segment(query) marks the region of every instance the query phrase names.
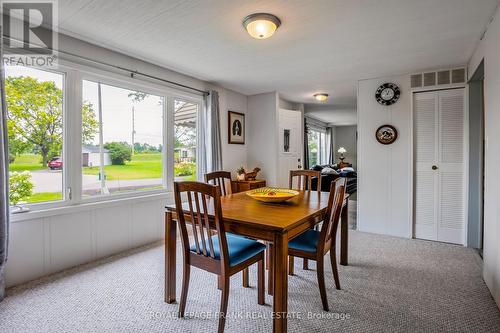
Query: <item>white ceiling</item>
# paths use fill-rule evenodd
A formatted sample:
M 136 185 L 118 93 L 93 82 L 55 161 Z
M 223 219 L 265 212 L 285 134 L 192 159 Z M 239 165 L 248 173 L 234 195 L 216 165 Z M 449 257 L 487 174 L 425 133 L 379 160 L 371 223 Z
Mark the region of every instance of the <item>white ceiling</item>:
M 248 95 L 276 90 L 285 98 L 295 102 L 314 103 L 312 95 L 317 92 L 330 93 L 329 110 L 356 110 L 356 83 L 359 79 L 405 73 L 427 69 L 466 64 L 479 40 L 499 0 L 297 0 L 251 0 L 214 1 L 198 0 L 65 0 L 59 2 L 60 32 L 100 45 L 209 81 Z M 253 40 L 242 27 L 242 18 L 253 12 L 267 12 L 277 15 L 283 23 L 272 38 L 265 40 Z M 334 122 L 326 118 L 331 112 L 320 112 L 325 121 Z

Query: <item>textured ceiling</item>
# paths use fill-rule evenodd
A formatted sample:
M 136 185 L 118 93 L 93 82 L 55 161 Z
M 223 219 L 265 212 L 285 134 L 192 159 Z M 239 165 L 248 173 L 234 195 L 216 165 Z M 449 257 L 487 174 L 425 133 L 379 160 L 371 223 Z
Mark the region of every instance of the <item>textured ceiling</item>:
M 312 1 L 234 0 L 230 1 L 184 0 L 157 1 L 153 0 L 59 0 L 59 20 L 61 32 L 100 45 L 209 81 L 248 95 L 276 90 L 284 97 L 294 102 L 313 103 L 312 94 L 319 91 L 329 93 L 332 110 L 345 108 L 356 109 L 356 83 L 358 79 L 405 73 L 425 69 L 464 64 L 468 61 L 499 0 L 316 0 Z M 277 15 L 283 23 L 272 38 L 265 40 L 253 40 L 243 29 L 241 21 L 247 15 L 256 12 L 267 12 Z

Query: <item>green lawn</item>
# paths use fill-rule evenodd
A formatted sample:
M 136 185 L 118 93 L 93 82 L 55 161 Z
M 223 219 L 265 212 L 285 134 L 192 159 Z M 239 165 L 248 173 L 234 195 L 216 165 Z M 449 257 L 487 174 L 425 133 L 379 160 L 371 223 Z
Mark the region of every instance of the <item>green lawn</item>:
M 49 192 L 42 192 L 38 193 L 34 193 L 27 201 L 30 203 L 44 202 L 51 201 L 55 201 L 62 200 L 62 193 L 58 192 L 53 193 Z
M 107 176 L 107 180 L 118 180 L 139 179 L 158 178 L 162 178 L 162 159 L 161 154 L 137 154 L 132 157 L 132 161 L 128 162 L 124 165 L 109 165 L 104 168 Z M 99 175 L 99 167 L 83 167 L 83 173 L 87 175 Z
M 42 156 L 35 154 L 23 154 L 16 157 L 15 161 L 9 165 L 9 171 L 34 171 L 39 170 L 46 169 L 46 167 L 42 165 Z

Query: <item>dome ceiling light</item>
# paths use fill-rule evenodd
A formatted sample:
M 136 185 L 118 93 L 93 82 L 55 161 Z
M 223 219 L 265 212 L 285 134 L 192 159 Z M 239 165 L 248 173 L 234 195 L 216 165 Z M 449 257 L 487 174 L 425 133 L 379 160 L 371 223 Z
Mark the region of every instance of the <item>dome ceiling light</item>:
M 327 101 L 329 95 L 325 93 L 318 93 L 313 95 L 316 100 L 320 102 L 324 102 Z
M 271 14 L 265 13 L 254 13 L 244 18 L 243 23 L 244 28 L 246 29 L 250 36 L 256 39 L 265 39 L 271 37 L 277 29 L 281 24 L 281 22 L 279 18 Z

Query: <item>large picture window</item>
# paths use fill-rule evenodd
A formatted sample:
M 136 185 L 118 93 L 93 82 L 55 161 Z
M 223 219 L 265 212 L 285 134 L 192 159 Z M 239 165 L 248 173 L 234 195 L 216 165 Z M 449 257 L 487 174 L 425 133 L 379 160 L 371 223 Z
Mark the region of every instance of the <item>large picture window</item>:
M 163 118 L 164 98 L 153 94 L 123 88 L 96 82 L 84 80 L 82 86 L 82 197 L 101 195 L 116 194 L 127 192 L 158 189 L 164 187 L 163 174 Z
M 63 74 L 27 67 L 12 66 L 6 66 L 5 88 L 8 111 L 9 165 L 10 184 L 9 195 L 11 204 L 39 203 L 55 201 L 60 201 L 64 199 L 63 183 L 64 158 L 63 153 L 63 122 L 64 78 Z
M 10 185 L 9 192 L 11 205 L 19 207 L 11 211 L 17 213 L 71 205 L 164 193 L 166 189 L 170 189 L 172 180 L 197 180 L 200 170 L 197 166 L 200 154 L 200 128 L 203 122 L 200 111 L 204 102 L 201 96 L 111 72 L 71 63 L 63 62 L 56 71 L 31 67 L 6 66 L 6 99 L 8 110 L 9 161 Z

